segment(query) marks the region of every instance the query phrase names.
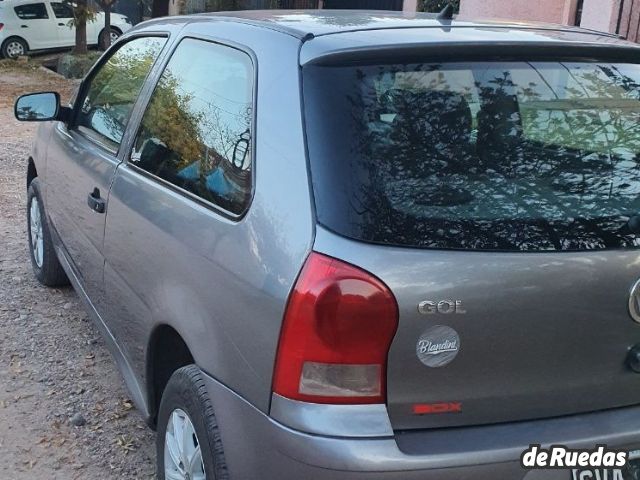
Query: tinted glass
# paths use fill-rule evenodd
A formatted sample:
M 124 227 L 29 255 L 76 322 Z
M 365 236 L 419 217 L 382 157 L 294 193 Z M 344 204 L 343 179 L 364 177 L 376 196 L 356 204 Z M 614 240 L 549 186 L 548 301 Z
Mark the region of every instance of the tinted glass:
M 525 251 L 550 250 L 584 250 L 637 247 L 640 243 L 640 66 L 628 64 L 575 62 L 451 63 L 336 67 L 316 66 L 304 69 L 304 87 L 309 153 L 319 221 L 342 235 L 371 242 L 416 247 Z
M 166 40 L 158 37 L 146 37 L 131 40 L 118 49 L 98 71 L 93 77 L 82 104 L 78 120 L 78 126 L 80 130 L 114 150 L 118 148 L 138 95 L 151 68 Z
M 72 8 L 68 5 L 63 3 L 56 2 L 52 2 L 51 5 L 55 15 L 58 18 L 73 18 L 73 12 Z
M 239 50 L 207 42 L 186 39 L 178 46 L 155 90 L 144 116 L 131 161 L 139 167 L 234 214 L 241 214 L 247 207 L 251 193 L 251 133 L 253 73 L 251 58 Z
M 42 19 L 48 19 L 48 15 L 46 7 L 44 3 L 35 3 L 31 4 L 27 4 L 18 6 L 14 8 L 16 15 L 21 19 L 27 20 Z

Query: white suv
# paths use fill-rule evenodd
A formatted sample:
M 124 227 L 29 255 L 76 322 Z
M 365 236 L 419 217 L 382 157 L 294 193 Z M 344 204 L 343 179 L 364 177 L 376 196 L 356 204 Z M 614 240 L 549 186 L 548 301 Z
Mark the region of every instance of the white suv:
M 75 44 L 75 28 L 69 24 L 73 17 L 72 7 L 61 1 L 13 0 L 0 0 L 0 52 L 4 58 L 13 58 L 26 54 L 31 50 L 52 49 L 70 47 Z M 87 23 L 87 41 L 89 45 L 98 44 L 99 37 L 104 30 L 104 13 L 98 12 L 94 20 Z M 129 30 L 132 26 L 128 18 L 123 15 L 112 13 L 111 18 L 111 33 L 112 41 L 119 36 Z

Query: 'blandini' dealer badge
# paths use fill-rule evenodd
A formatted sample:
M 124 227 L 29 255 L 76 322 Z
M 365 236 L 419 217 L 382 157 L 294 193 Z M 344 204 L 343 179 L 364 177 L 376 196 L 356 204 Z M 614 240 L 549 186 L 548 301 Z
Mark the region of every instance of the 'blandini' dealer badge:
M 457 356 L 460 346 L 460 340 L 457 332 L 451 328 L 446 326 L 439 325 L 431 327 L 420 336 L 416 346 L 416 353 L 421 362 L 426 366 L 435 368 L 444 366 L 450 363 Z

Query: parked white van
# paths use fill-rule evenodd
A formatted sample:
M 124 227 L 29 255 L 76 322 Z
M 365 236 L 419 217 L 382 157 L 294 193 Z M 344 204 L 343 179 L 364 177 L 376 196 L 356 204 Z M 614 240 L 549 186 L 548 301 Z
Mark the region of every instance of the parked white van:
M 29 51 L 70 47 L 75 44 L 75 27 L 70 25 L 73 15 L 72 7 L 61 0 L 57 1 L 43 0 L 0 0 L 0 52 L 4 58 L 14 58 L 21 55 L 26 55 Z M 89 45 L 98 44 L 98 40 L 104 29 L 104 12 L 98 12 L 94 20 L 87 23 L 87 41 Z M 112 41 L 127 31 L 133 26 L 127 17 L 123 15 L 111 13 L 111 35 Z

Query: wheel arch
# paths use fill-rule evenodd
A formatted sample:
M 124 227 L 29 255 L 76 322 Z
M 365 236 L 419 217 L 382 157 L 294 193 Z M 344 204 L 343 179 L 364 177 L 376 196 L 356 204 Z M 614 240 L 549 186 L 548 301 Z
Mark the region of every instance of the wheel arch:
M 146 386 L 149 411 L 149 418 L 148 422 L 152 427 L 156 426 L 158 412 L 162 395 L 171 376 L 175 371 L 184 366 L 195 363 L 192 353 L 182 336 L 171 325 L 163 324 L 156 327 L 150 336 L 146 356 Z
M 29 157 L 27 171 L 27 188 L 29 187 L 34 178 L 38 177 L 37 169 L 34 161 L 32 157 Z
M 110 25 L 110 29 L 117 32 L 120 36 L 121 34 L 122 36 L 123 32 L 119 27 L 114 25 Z M 99 36 L 102 36 L 104 33 L 106 29 L 106 27 L 103 27 L 100 31 Z

